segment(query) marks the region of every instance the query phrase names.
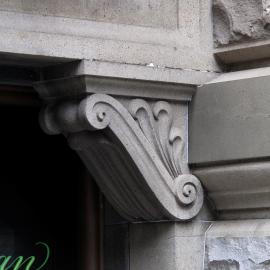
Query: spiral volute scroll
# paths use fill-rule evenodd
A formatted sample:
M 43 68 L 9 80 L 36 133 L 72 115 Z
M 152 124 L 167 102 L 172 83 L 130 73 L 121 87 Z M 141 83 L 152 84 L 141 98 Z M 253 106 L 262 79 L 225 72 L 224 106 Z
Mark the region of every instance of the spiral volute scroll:
M 94 95 L 92 96 L 87 98 L 81 101 L 79 105 L 78 112 L 79 117 L 85 126 L 91 127 L 91 129 L 96 130 L 101 130 L 105 128 L 110 124 L 111 118 L 111 107 L 107 104 L 109 104 L 107 96 L 104 95 L 104 100 L 100 101 L 99 95 Z
M 203 204 L 203 189 L 201 184 L 198 178 L 195 176 L 191 174 L 182 174 L 184 175 L 179 175 L 175 180 L 175 184 L 176 196 L 179 204 L 185 207 L 189 208 L 189 214 L 195 216 L 196 214 L 201 208 Z

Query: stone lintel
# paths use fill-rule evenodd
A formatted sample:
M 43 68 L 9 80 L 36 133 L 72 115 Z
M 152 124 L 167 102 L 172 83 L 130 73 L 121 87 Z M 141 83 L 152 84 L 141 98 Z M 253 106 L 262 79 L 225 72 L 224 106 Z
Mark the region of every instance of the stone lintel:
M 35 83 L 35 88 L 44 100 L 54 100 L 79 96 L 84 96 L 96 93 L 103 94 L 108 94 L 116 96 L 133 97 L 137 97 L 160 100 L 161 99 L 165 100 L 186 101 L 184 102 L 190 101 L 196 89 L 195 85 L 180 84 L 149 81 L 108 77 L 87 75 L 79 75 L 60 79 L 56 79 Z
M 239 63 L 243 63 L 247 62 L 256 61 L 267 59 L 270 57 L 270 41 L 268 40 L 258 40 L 260 41 L 247 42 L 239 44 L 234 44 L 214 49 L 214 54 L 222 63 L 230 65 Z

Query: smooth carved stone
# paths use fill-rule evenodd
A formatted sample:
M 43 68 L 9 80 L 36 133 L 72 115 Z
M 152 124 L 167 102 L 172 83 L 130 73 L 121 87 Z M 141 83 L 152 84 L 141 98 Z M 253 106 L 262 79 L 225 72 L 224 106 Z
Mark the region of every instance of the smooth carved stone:
M 41 125 L 46 132 L 52 134 L 62 133 L 67 137 L 71 147 L 76 150 L 88 169 L 95 177 L 98 184 L 110 202 L 122 216 L 131 221 L 142 220 L 162 220 L 166 219 L 179 220 L 188 220 L 197 215 L 203 205 L 203 190 L 199 180 L 194 176 L 190 174 L 184 154 L 186 146 L 180 129 L 173 125 L 173 112 L 169 103 L 162 101 L 157 102 L 152 106 L 142 99 L 131 100 L 128 109 L 115 99 L 107 95 L 99 94 L 94 94 L 78 102 L 61 102 L 50 105 L 41 113 Z
M 242 0 L 238 1 L 232 0 L 214 0 L 213 5 L 213 14 L 214 36 L 214 40 L 216 47 L 237 43 L 248 41 L 264 39 L 270 38 L 270 28 L 269 24 L 270 20 L 270 0 Z

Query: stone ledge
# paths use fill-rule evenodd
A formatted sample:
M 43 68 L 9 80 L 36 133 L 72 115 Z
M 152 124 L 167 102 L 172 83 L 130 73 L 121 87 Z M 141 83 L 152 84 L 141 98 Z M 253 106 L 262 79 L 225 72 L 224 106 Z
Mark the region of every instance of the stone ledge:
M 194 175 L 196 175 L 202 182 L 207 191 L 208 197 L 212 202 L 219 219 L 243 219 L 261 217 L 270 218 L 270 186 L 269 182 L 270 168 L 270 162 L 268 161 L 263 162 L 261 161 L 253 162 L 237 163 L 230 165 L 218 165 L 214 166 L 209 165 L 204 167 L 192 169 Z
M 270 57 L 270 40 L 265 40 L 267 41 L 259 41 L 249 42 L 242 44 L 231 45 L 224 47 L 219 48 L 214 50 L 214 54 L 222 63 L 227 64 L 233 64 L 252 61 L 265 59 Z
M 200 178 L 217 213 L 219 218 L 224 219 L 233 218 L 237 219 L 252 218 L 260 216 L 270 218 L 270 184 L 269 180 L 270 170 L 270 148 L 269 139 L 270 115 L 269 105 L 270 99 L 268 86 L 270 83 L 269 68 L 262 68 L 253 70 L 224 74 L 198 89 L 192 100 L 189 113 L 189 163 L 194 174 Z

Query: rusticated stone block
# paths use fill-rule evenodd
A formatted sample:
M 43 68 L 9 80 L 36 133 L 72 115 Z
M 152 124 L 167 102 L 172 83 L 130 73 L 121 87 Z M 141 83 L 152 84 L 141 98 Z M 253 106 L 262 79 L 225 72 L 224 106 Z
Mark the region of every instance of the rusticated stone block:
M 208 230 L 206 238 L 205 259 L 204 269 L 207 270 L 270 270 L 270 242 L 269 227 L 270 223 L 269 220 L 246 220 L 244 221 L 227 221 L 217 222 Z
M 211 270 L 243 270 L 247 269 L 252 270 L 270 270 L 270 256 L 269 252 L 270 244 L 270 237 L 243 237 L 229 238 L 223 237 L 225 238 L 215 238 L 207 241 L 208 257 L 208 268 L 205 268 Z
M 232 0 L 214 0 L 213 5 L 213 13 L 214 35 L 214 39 L 216 47 L 237 43 L 248 41 L 264 39 L 270 38 L 270 0 L 242 0 L 238 1 Z

